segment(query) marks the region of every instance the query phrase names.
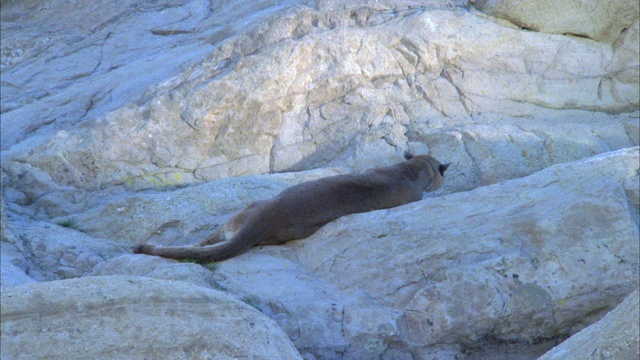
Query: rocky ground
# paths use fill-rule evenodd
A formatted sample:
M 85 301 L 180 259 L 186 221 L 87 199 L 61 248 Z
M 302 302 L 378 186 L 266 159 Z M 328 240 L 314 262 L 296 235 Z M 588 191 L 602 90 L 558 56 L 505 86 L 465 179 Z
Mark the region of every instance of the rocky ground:
M 50 357 L 52 347 L 60 358 L 271 358 L 336 359 L 535 359 L 557 345 L 545 358 L 627 358 L 638 354 L 638 322 L 627 320 L 638 311 L 639 246 L 640 87 L 638 2 L 532 2 L 479 0 L 283 1 L 23 1 L 1 0 L 2 358 Z M 391 209 L 347 216 L 327 225 L 308 239 L 255 249 L 233 259 L 205 266 L 130 253 L 142 241 L 168 245 L 195 243 L 252 201 L 268 198 L 296 182 L 400 162 L 404 151 L 431 154 L 443 162 L 452 162 L 443 188 L 422 201 Z

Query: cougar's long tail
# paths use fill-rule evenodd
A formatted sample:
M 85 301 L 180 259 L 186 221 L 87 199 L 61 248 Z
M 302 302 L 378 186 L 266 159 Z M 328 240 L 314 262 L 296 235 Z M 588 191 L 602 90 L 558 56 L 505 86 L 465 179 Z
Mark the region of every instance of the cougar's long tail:
M 259 229 L 243 228 L 230 239 L 210 245 L 200 246 L 159 246 L 147 244 L 140 244 L 134 251 L 134 253 L 141 253 L 179 260 L 192 260 L 201 263 L 205 263 L 224 260 L 246 252 L 252 247 L 259 243 L 264 236 L 264 232 Z
M 179 260 L 192 260 L 199 263 L 206 263 L 216 261 L 222 261 L 245 252 L 250 249 L 253 245 L 236 243 L 231 241 L 225 241 L 213 245 L 201 246 L 158 246 L 147 244 L 140 244 L 134 251 L 134 253 L 141 253 Z

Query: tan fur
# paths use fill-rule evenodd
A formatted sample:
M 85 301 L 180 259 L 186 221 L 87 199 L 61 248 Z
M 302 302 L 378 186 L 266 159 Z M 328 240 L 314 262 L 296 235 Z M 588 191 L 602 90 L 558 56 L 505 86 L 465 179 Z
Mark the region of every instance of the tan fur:
M 431 156 L 423 155 L 414 157 L 408 153 L 404 155 L 407 161 L 391 166 L 370 169 L 360 174 L 339 175 L 302 183 L 286 189 L 272 199 L 253 203 L 233 217 L 213 234 L 194 246 L 158 246 L 143 244 L 135 249 L 135 253 L 142 253 L 176 259 L 190 259 L 200 262 L 220 261 L 240 254 L 257 245 L 275 245 L 310 236 L 327 223 L 347 214 L 363 212 L 394 207 L 422 199 L 423 191 L 434 191 L 442 185 L 444 174 L 450 164 L 443 165 Z

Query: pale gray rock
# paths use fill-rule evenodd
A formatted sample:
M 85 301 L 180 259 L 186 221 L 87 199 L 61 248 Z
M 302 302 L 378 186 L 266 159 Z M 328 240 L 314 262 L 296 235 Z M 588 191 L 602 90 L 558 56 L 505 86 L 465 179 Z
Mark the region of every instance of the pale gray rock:
M 273 318 L 305 357 L 321 359 L 354 359 L 386 356 L 427 358 L 463 352 L 489 354 L 505 352 L 501 342 L 519 343 L 552 339 L 559 334 L 570 334 L 594 321 L 605 311 L 616 305 L 631 289 L 638 274 L 637 251 L 638 147 L 546 169 L 533 175 L 461 193 L 432 198 L 394 209 L 348 216 L 327 225 L 310 238 L 280 246 L 258 248 L 210 268 L 142 255 L 124 255 L 98 264 L 88 275 L 126 274 L 187 281 L 203 287 L 223 288 Z M 336 173 L 336 169 L 298 173 L 267 175 L 215 181 L 205 185 L 161 193 L 138 194 L 95 209 L 93 213 L 73 218 L 78 224 L 95 223 L 92 231 L 109 228 L 120 237 L 139 223 L 145 232 L 131 231 L 128 243 L 142 241 L 147 233 L 156 234 L 150 241 L 165 244 L 195 242 L 211 230 L 187 226 L 191 219 L 209 229 L 248 202 L 269 197 L 290 184 Z M 80 234 L 85 244 L 96 236 L 37 221 L 28 227 L 15 226 L 23 237 L 41 231 Z M 183 204 L 167 210 L 163 222 L 154 223 L 139 220 L 152 217 L 171 203 Z M 132 217 L 128 211 L 118 226 L 118 211 L 111 211 L 125 203 L 142 217 Z M 60 267 L 55 250 L 50 260 L 41 255 L 51 273 Z M 539 355 L 550 347 L 522 345 L 519 350 Z M 183 225 L 184 238 L 162 224 L 173 221 Z M 206 208 L 193 199 L 209 197 L 210 206 Z M 56 248 L 74 247 L 73 243 L 56 241 Z
M 69 220 L 69 223 L 51 223 L 43 221 L 30 221 L 25 218 L 12 222 L 16 232 L 20 234 L 24 248 L 25 265 L 27 274 L 39 281 L 63 279 L 79 277 L 91 270 L 98 264 L 129 250 L 134 244 L 117 238 L 109 239 L 94 237 L 75 229 L 75 220 Z
M 508 20 L 523 28 L 550 33 L 581 36 L 604 42 L 612 43 L 618 39 L 621 33 L 631 27 L 633 23 L 638 21 L 639 5 L 637 1 L 631 0 L 608 2 L 593 0 L 575 2 L 571 1 L 525 1 L 503 0 L 471 0 L 471 2 L 481 10 L 491 15 Z
M 36 221 L 23 214 L 8 211 L 2 200 L 1 237 L 2 261 L 2 275 L 0 279 L 2 286 L 12 286 L 35 281 L 43 281 L 79 277 L 91 270 L 98 264 L 108 259 L 119 255 L 131 248 L 134 244 L 115 237 L 111 239 L 95 237 L 78 230 L 79 222 L 73 217 L 62 218 L 52 222 L 42 221 Z
M 2 357 L 14 359 L 39 359 L 62 358 L 69 359 L 92 358 L 112 359 L 177 358 L 204 358 L 227 359 L 240 358 L 263 359 L 302 359 L 289 340 L 274 322 L 250 307 L 223 293 L 178 281 L 165 281 L 129 276 L 102 276 L 31 284 L 2 289 Z
M 596 359 L 627 360 L 640 357 L 640 333 L 638 319 L 640 318 L 639 307 L 640 300 L 637 289 L 619 305 L 602 319 L 576 334 L 538 359 L 540 360 L 583 359 L 587 360 Z
M 397 11 L 418 8 L 454 8 L 468 5 L 468 0 L 374 0 L 376 1 L 367 0 L 363 1 L 359 0 L 318 0 L 316 2 L 319 9 L 323 11 L 355 10 L 354 15 L 359 16 L 368 15 L 372 15 L 372 11 Z

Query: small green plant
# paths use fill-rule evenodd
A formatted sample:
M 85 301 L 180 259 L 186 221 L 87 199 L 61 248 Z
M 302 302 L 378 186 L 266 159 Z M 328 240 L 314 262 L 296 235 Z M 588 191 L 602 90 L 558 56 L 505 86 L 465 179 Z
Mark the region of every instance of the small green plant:
M 217 270 L 217 266 L 218 266 L 216 262 L 209 262 L 211 263 L 202 264 L 202 266 L 209 270 L 209 271 L 214 272 Z
M 77 225 L 75 219 L 72 218 L 68 218 L 57 222 L 57 225 L 61 226 L 65 228 L 77 229 Z
M 200 263 L 194 258 L 186 258 L 178 261 L 181 263 L 194 263 L 199 264 L 214 273 L 217 268 L 217 263 L 213 262 L 207 263 Z
M 196 263 L 196 259 L 188 258 L 184 259 L 178 261 L 181 263 Z
M 214 280 L 210 280 L 210 282 L 214 289 L 217 290 L 227 292 L 228 290 L 227 288 L 221 285 L 217 282 Z

